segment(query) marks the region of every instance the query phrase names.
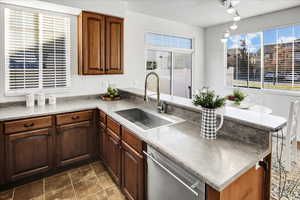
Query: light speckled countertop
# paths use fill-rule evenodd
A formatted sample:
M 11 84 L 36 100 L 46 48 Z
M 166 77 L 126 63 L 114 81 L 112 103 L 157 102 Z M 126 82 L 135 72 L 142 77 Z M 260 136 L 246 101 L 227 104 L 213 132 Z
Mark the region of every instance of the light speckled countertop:
M 250 110 L 245 110 L 228 106 L 225 106 L 224 109 L 217 110 L 218 114 L 223 114 L 225 119 L 231 120 L 249 126 L 263 130 L 274 132 L 280 130 L 286 125 L 287 121 L 286 119 L 282 117 L 264 113 L 254 112 Z M 169 104 L 178 105 L 187 109 L 197 111 L 201 111 L 201 107 L 193 105 L 192 100 L 190 99 L 163 94 L 160 95 L 161 100 Z M 124 88 L 120 90 L 140 96 L 144 96 L 144 90 L 136 88 Z M 150 98 L 157 99 L 156 93 L 152 92 L 148 92 Z
M 44 107 L 27 108 L 23 106 L 16 106 L 0 107 L 0 121 L 4 121 L 32 117 L 91 109 L 99 108 L 105 112 L 134 133 L 143 140 L 179 164 L 184 168 L 188 170 L 217 190 L 221 191 L 238 177 L 256 164 L 261 159 L 270 153 L 270 148 L 261 149 L 257 146 L 251 145 L 228 139 L 226 136 L 221 136 L 216 140 L 206 140 L 200 137 L 200 129 L 196 125 L 176 117 L 165 114 L 159 114 L 152 110 L 144 104 L 135 104 L 127 100 L 123 100 L 114 102 L 106 102 L 94 99 L 73 99 L 69 100 L 60 101 L 54 106 L 47 105 Z M 132 108 L 139 107 L 145 109 L 154 114 L 170 120 L 175 124 L 145 131 L 115 113 L 115 111 Z

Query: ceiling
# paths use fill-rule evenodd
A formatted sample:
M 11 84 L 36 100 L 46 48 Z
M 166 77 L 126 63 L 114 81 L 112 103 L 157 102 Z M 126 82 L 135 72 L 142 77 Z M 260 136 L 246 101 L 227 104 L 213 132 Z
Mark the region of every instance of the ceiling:
M 219 0 L 123 0 L 128 2 L 128 8 L 131 10 L 154 16 L 182 22 L 189 24 L 196 25 L 203 27 L 206 27 L 224 23 L 231 21 L 232 19 L 226 11 L 224 7 L 222 7 Z M 242 18 L 246 18 L 254 16 L 272 12 L 297 6 L 300 6 L 300 0 L 241 0 L 241 3 L 237 7 Z

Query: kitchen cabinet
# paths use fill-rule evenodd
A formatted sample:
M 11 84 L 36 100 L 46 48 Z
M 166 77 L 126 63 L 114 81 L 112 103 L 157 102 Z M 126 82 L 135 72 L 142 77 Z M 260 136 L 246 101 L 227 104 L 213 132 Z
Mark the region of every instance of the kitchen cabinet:
M 122 184 L 122 189 L 124 193 L 129 200 L 144 200 L 144 190 L 145 186 L 144 181 L 144 161 L 142 153 L 142 141 L 136 137 L 128 130 L 122 126 Z
M 78 19 L 78 33 L 79 67 L 79 73 L 83 75 L 97 75 L 105 73 L 105 16 L 100 14 L 86 12 L 82 12 Z
M 265 167 L 268 166 L 267 168 L 261 167 L 258 168 L 254 167 L 249 170 L 242 175 L 236 180 L 223 190 L 224 191 L 219 192 L 212 188 L 208 185 L 206 185 L 206 192 L 207 200 L 230 200 L 234 199 L 241 200 L 270 200 L 270 174 L 271 158 L 271 154 L 264 159 L 265 164 L 263 164 Z
M 52 129 L 44 129 L 22 132 L 5 136 L 6 150 L 6 158 L 7 156 L 6 165 L 6 170 L 5 174 L 8 181 L 15 181 L 19 179 L 27 177 L 47 171 L 51 169 L 53 164 L 52 160 L 53 156 L 52 141 Z
M 60 167 L 72 164 L 81 161 L 89 159 L 92 157 L 91 146 L 91 142 L 92 138 L 91 135 L 92 131 L 91 126 L 91 121 L 83 121 L 85 122 L 74 123 L 66 125 L 59 126 L 57 129 L 57 163 Z
M 107 16 L 100 14 L 83 11 L 78 18 L 78 44 L 79 66 L 79 75 L 91 75 L 114 74 L 119 74 L 123 73 L 123 19 L 115 17 Z
M 123 72 L 123 19 L 114 17 L 107 17 L 106 20 L 106 73 L 109 74 L 122 74 Z
M 98 132 L 99 146 L 98 144 L 99 152 L 99 157 L 103 162 L 104 160 L 104 140 L 106 128 L 106 114 L 104 112 L 100 111 L 99 110 L 99 115 L 98 130 L 99 128 Z
M 117 184 L 120 185 L 121 183 L 121 148 L 120 139 L 117 134 L 116 134 L 113 132 L 108 128 L 106 130 L 104 146 L 105 150 L 104 151 L 105 159 L 108 170 L 112 176 L 112 177 Z

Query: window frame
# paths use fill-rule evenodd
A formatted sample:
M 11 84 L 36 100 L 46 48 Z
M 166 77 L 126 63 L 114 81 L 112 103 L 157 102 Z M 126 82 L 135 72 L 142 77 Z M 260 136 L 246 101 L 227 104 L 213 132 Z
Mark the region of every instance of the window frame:
M 174 64 L 173 66 L 174 60 L 174 53 L 184 53 L 191 54 L 192 58 L 192 62 L 191 81 L 191 92 L 193 97 L 194 86 L 194 82 L 193 84 L 194 79 L 193 74 L 195 63 L 195 37 L 188 36 L 184 35 L 179 35 L 168 33 L 154 32 L 150 31 L 146 31 L 144 34 L 144 44 L 145 48 L 144 57 L 144 67 L 146 74 L 147 72 L 147 52 L 148 50 L 159 51 L 164 51 L 171 52 L 172 59 L 171 77 L 171 94 L 169 95 L 174 96 Z M 146 42 L 146 35 L 147 33 L 154 34 L 169 36 L 179 37 L 189 39 L 193 40 L 192 41 L 192 47 L 191 49 L 177 48 L 167 47 L 159 46 L 147 45 Z M 184 98 L 186 97 L 182 97 L 180 98 Z
M 41 93 L 39 92 L 50 94 L 61 93 L 65 92 L 70 91 L 71 87 L 71 75 L 72 61 L 73 63 L 72 57 L 72 53 L 73 39 L 74 35 L 72 33 L 73 27 L 72 19 L 72 15 L 63 13 L 44 10 L 38 9 L 19 6 L 3 4 L 0 3 L 0 27 L 2 27 L 4 31 L 3 31 L 1 39 L 3 41 L 2 50 L 3 54 L 0 56 L 3 60 L 0 65 L 3 65 L 3 69 L 4 74 L 3 79 L 4 95 L 8 97 L 13 96 L 20 96 L 32 93 Z M 35 12 L 65 17 L 70 17 L 70 43 L 69 50 L 66 51 L 68 59 L 66 65 L 67 65 L 66 70 L 66 87 L 58 88 L 42 88 L 42 73 L 41 66 L 39 66 L 39 88 L 29 88 L 14 90 L 9 90 L 9 71 L 8 62 L 6 62 L 6 56 L 5 54 L 8 47 L 8 41 L 5 39 L 8 34 L 7 25 L 7 17 L 5 13 L 5 9 L 13 9 L 31 12 Z M 38 52 L 41 56 L 42 51 Z M 38 26 L 41 26 L 40 22 Z M 42 65 L 42 62 L 39 64 Z
M 300 97 L 300 91 L 285 90 L 279 89 L 264 88 L 263 85 L 263 81 L 261 81 L 261 88 L 242 87 L 230 85 L 227 84 L 227 64 L 228 66 L 227 59 L 227 55 L 228 51 L 227 42 L 223 44 L 224 51 L 224 75 L 223 73 L 224 81 L 224 88 L 232 90 L 237 88 L 243 90 L 247 92 L 258 93 L 286 96 L 296 97 Z M 279 29 L 294 26 L 300 26 L 300 20 L 299 22 L 291 23 L 282 25 L 265 27 L 257 29 L 253 31 L 245 32 L 238 32 L 234 35 L 239 35 L 253 33 L 261 33 L 261 44 L 263 47 L 264 43 L 264 31 L 276 29 Z M 265 65 L 264 67 L 265 62 L 261 62 L 261 80 L 264 80 L 264 71 Z M 264 60 L 264 48 L 262 48 L 261 55 L 261 60 Z M 275 46 L 278 46 L 277 42 Z M 292 55 L 295 56 L 295 54 Z

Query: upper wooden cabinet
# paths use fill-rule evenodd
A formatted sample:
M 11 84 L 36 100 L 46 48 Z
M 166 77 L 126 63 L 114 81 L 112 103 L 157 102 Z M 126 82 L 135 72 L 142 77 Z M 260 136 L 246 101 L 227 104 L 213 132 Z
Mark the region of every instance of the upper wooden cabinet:
M 107 17 L 106 20 L 106 72 L 109 74 L 119 74 L 123 73 L 123 19 L 114 17 Z
M 114 17 L 107 16 L 100 14 L 87 12 L 83 11 L 78 19 L 78 40 L 79 74 L 84 75 L 90 75 L 113 74 L 119 74 L 123 73 L 123 19 Z

